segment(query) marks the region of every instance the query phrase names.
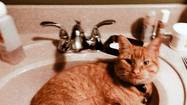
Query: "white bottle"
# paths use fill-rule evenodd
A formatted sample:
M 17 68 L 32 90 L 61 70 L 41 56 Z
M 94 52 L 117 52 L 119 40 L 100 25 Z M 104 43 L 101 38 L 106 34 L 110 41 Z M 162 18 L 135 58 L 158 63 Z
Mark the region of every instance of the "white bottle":
M 162 9 L 161 12 L 161 17 L 162 15 L 161 19 L 161 23 L 159 24 L 163 25 L 158 27 L 160 28 L 159 31 L 161 33 L 158 33 L 164 35 L 165 34 L 169 34 L 166 29 L 167 28 L 167 24 L 169 20 L 170 16 L 170 11 L 166 9 Z
M 21 41 L 19 36 L 14 22 L 11 16 L 7 15 L 7 9 L 4 3 L 0 1 L 0 59 L 8 63 L 12 64 L 16 64 L 20 62 L 24 58 L 24 54 Z
M 148 43 L 152 41 L 152 36 L 154 31 L 156 19 L 156 12 L 154 11 L 150 11 L 146 17 L 144 19 L 143 23 L 144 31 L 143 29 L 144 33 L 144 41 L 143 39 L 144 43 Z

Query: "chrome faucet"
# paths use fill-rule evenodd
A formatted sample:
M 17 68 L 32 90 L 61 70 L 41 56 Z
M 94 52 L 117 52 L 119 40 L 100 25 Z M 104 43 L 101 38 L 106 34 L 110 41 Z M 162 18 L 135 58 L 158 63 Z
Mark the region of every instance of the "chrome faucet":
M 54 22 L 48 21 L 44 21 L 39 24 L 42 26 L 52 26 L 56 27 L 60 29 L 59 34 L 60 39 L 59 42 L 57 46 L 57 50 L 62 53 L 64 53 L 68 51 L 69 49 L 70 51 L 70 45 L 71 45 L 67 31 L 62 27 L 63 26 L 59 24 Z
M 102 50 L 103 49 L 103 45 L 101 41 L 101 35 L 99 31 L 99 28 L 104 25 L 110 25 L 116 22 L 116 21 L 111 19 L 109 20 L 105 20 L 100 22 L 93 27 L 90 38 L 87 40 L 87 41 L 89 48 L 97 50 Z
M 72 51 L 77 52 L 82 51 L 80 50 L 84 49 L 86 42 L 85 43 L 86 39 L 86 38 L 84 34 L 84 31 L 81 26 L 81 22 L 77 20 L 75 20 L 76 24 L 73 26 L 71 38 L 71 47 Z
M 99 28 L 104 25 L 110 25 L 116 22 L 117 21 L 110 19 L 112 20 L 105 20 L 101 22 L 100 21 L 97 25 L 96 24 L 92 30 L 90 38 L 87 39 L 85 36 L 84 31 L 81 26 L 81 22 L 76 20 L 75 19 L 76 24 L 73 26 L 72 31 L 71 37 L 69 39 L 69 36 L 67 32 L 62 26 L 63 25 L 54 22 L 48 21 L 44 21 L 39 24 L 42 26 L 53 26 L 58 28 L 59 30 L 60 28 L 59 35 L 60 39 L 57 46 L 57 50 L 61 53 L 64 53 L 68 51 L 79 52 L 84 49 L 102 50 L 103 50 L 103 45 L 101 41 L 101 35 L 99 31 Z

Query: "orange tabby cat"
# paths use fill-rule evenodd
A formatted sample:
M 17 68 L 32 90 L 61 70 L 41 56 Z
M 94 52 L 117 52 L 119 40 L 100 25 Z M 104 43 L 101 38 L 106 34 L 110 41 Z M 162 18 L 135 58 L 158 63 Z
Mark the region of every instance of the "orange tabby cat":
M 120 35 L 118 39 L 120 47 L 119 51 L 120 53 L 118 59 L 112 62 L 101 62 L 86 64 L 81 65 L 70 68 L 58 74 L 48 81 L 39 91 L 33 98 L 30 105 L 146 105 L 149 97 L 152 92 L 152 85 L 151 81 L 157 73 L 159 66 L 158 62 L 159 48 L 161 44 L 160 38 L 155 39 L 146 47 L 140 47 L 131 45 L 128 41 L 124 36 Z

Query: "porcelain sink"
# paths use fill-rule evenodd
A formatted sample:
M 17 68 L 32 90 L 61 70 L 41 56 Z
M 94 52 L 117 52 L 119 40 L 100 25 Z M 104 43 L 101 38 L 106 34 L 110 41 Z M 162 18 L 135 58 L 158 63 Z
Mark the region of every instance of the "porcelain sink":
M 3 69 L 0 72 L 0 105 L 29 105 L 32 98 L 41 87 L 43 85 L 54 75 L 59 72 L 60 68 L 67 68 L 71 66 L 87 62 L 91 62 L 95 61 L 99 59 L 112 59 L 116 57 L 114 56 L 97 51 L 87 51 L 79 53 L 68 53 L 64 55 L 57 53 L 55 46 L 51 43 L 44 41 L 32 44 L 31 44 L 24 47 L 25 53 L 26 53 L 26 57 L 24 61 L 18 65 L 12 66 L 2 63 L 0 65 Z M 163 56 L 165 54 L 161 54 L 160 60 L 160 64 L 161 64 L 159 73 L 154 81 L 155 88 L 154 95 L 151 101 L 151 105 L 185 105 L 186 99 L 186 86 L 184 80 L 180 75 L 177 68 L 168 62 Z

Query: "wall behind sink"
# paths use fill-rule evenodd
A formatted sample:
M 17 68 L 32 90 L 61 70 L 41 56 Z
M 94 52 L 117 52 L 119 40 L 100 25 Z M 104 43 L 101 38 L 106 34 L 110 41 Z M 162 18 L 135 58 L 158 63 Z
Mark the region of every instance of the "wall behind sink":
M 140 4 L 138 5 L 84 5 L 31 5 L 10 5 L 8 6 L 9 14 L 10 14 L 14 17 L 18 30 L 20 33 L 22 35 L 31 37 L 33 33 L 36 35 L 50 34 L 58 38 L 58 30 L 55 28 L 46 28 L 42 27 L 39 25 L 41 21 L 48 20 L 57 22 L 62 24 L 68 31 L 70 33 L 73 25 L 75 24 L 74 20 L 77 19 L 82 21 L 82 25 L 85 31 L 86 35 L 90 35 L 91 30 L 95 24 L 105 19 L 114 19 L 118 22 L 117 23 L 110 26 L 105 26 L 100 29 L 103 38 L 107 39 L 110 35 L 123 33 L 131 33 L 131 28 L 133 23 L 138 19 L 145 16 L 150 10 L 154 10 L 158 12 L 162 9 L 169 9 L 171 12 L 171 17 L 168 26 L 171 30 L 171 26 L 175 23 L 179 21 L 187 22 L 187 12 L 186 5 L 182 4 L 151 4 L 143 5 L 145 4 Z

